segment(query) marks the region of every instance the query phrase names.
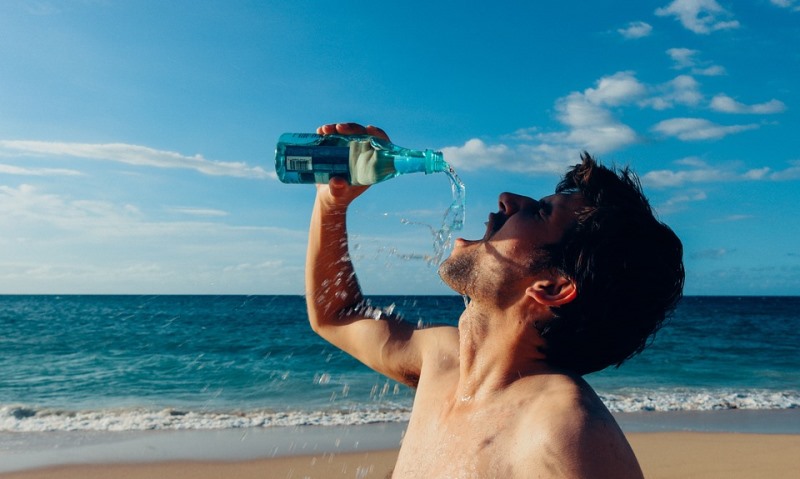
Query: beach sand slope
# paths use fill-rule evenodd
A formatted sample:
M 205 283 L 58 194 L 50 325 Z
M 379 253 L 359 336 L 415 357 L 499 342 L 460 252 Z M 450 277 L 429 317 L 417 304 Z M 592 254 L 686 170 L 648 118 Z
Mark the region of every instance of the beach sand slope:
M 628 437 L 648 479 L 797 479 L 800 475 L 800 435 L 676 432 L 659 432 L 655 433 L 629 433 Z M 84 465 L 67 466 L 0 474 L 1 479 L 142 479 L 163 478 L 182 479 L 218 479 L 235 477 L 239 479 L 292 479 L 313 478 L 332 479 L 345 478 L 354 479 L 385 478 L 392 468 L 397 456 L 397 450 L 279 457 L 271 459 L 230 462 L 175 462 L 144 464 Z

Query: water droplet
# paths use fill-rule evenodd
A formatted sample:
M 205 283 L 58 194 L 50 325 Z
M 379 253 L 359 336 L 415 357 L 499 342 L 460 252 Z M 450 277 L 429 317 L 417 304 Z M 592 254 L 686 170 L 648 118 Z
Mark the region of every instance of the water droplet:
M 402 258 L 408 260 L 422 258 L 429 266 L 438 267 L 447 253 L 452 247 L 453 236 L 454 232 L 462 229 L 465 219 L 465 186 L 458 176 L 453 168 L 449 166 L 449 171 L 445 172 L 451 184 L 451 190 L 453 201 L 445 212 L 443 217 L 441 226 L 437 229 L 429 225 L 411 221 L 404 218 L 400 220 L 402 224 L 426 226 L 431 232 L 433 239 L 433 255 L 403 255 Z

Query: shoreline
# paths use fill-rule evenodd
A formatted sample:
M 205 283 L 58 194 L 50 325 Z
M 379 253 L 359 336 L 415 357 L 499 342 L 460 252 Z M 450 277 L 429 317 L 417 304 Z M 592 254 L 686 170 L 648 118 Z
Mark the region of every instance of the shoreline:
M 404 422 L 347 426 L 310 426 L 198 430 L 51 432 L 27 433 L 0 432 L 0 478 L 95 477 L 93 471 L 106 471 L 97 477 L 147 477 L 143 472 L 164 477 L 173 476 L 171 469 L 181 465 L 182 469 L 195 471 L 192 477 L 247 477 L 247 470 L 260 471 L 262 477 L 265 470 L 283 470 L 293 478 L 291 471 L 307 471 L 306 476 L 313 477 L 330 463 L 354 476 L 359 467 L 358 477 L 373 477 L 369 471 L 383 469 L 389 463 L 393 464 L 406 426 Z M 619 413 L 615 416 L 643 463 L 652 464 L 657 468 L 676 467 L 686 461 L 673 454 L 697 455 L 692 467 L 706 469 L 701 460 L 705 457 L 716 457 L 727 463 L 743 462 L 736 469 L 749 470 L 747 464 L 761 464 L 759 457 L 769 457 L 780 464 L 791 463 L 790 452 L 800 450 L 800 409 Z M 204 475 L 206 470 L 228 471 L 214 476 Z M 664 446 L 675 452 L 657 453 Z M 323 477 L 333 477 L 326 468 Z M 686 477 L 682 476 L 651 476 L 656 477 Z

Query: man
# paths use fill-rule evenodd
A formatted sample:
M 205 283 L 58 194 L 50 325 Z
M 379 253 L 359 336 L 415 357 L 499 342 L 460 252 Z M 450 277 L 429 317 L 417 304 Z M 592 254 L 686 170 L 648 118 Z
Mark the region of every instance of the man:
M 444 326 L 420 328 L 392 317 L 377 321 L 368 315 L 347 248 L 346 207 L 367 188 L 348 186 L 341 178 L 319 186 L 310 227 L 306 279 L 308 313 L 313 330 L 381 374 L 416 388 L 412 413 L 393 474 L 394 478 L 642 478 L 634 453 L 609 411 L 581 376 L 621 362 L 640 351 L 682 295 L 683 275 L 681 243 L 670 229 L 655 219 L 633 176 L 626 171 L 618 174 L 596 164 L 587 154 L 581 163 L 567 173 L 555 194 L 538 200 L 508 193 L 500 194 L 498 212 L 490 214 L 485 236 L 478 241 L 456 240 L 452 254 L 440 267 L 440 277 L 457 292 L 471 298 L 456 328 Z M 389 139 L 381 129 L 353 124 L 335 124 L 319 127 L 318 134 L 369 134 Z

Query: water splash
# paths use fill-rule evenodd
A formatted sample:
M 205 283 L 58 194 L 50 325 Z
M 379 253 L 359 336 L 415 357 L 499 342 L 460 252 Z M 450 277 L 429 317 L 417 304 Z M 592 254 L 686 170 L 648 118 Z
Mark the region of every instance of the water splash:
M 429 266 L 438 267 L 447 253 L 452 248 L 454 232 L 462 230 L 465 219 L 465 186 L 452 167 L 448 165 L 448 169 L 445 173 L 450 181 L 453 200 L 443 215 L 441 226 L 437 229 L 430 225 L 423 223 L 411 221 L 404 218 L 399 221 L 404 224 L 423 226 L 429 229 L 433 238 L 433 254 L 399 254 L 395 251 L 393 255 L 406 260 L 423 259 Z
M 453 237 L 453 232 L 462 230 L 465 219 L 465 186 L 452 167 L 448 165 L 449 169 L 446 173 L 451 183 L 451 189 L 453 200 L 444 215 L 441 228 L 434 235 L 434 254 L 427 262 L 433 266 L 438 266 L 441 262 L 444 256 L 452 247 Z
M 370 299 L 364 299 L 351 307 L 341 312 L 342 315 L 356 314 L 364 317 L 368 317 L 378 321 L 388 316 L 394 316 L 394 312 L 396 307 L 395 302 L 385 307 L 377 307 L 372 305 Z

